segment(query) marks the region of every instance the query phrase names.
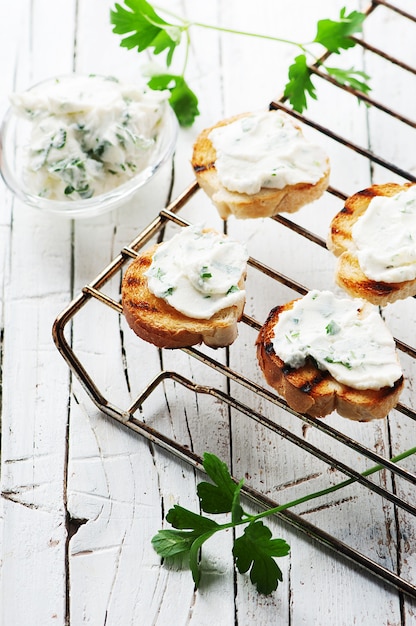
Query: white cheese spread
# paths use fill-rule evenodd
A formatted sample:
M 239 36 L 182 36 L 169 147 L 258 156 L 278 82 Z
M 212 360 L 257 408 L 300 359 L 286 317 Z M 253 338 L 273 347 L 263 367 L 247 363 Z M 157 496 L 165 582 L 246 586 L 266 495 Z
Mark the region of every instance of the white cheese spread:
M 170 240 L 159 245 L 153 257 L 151 266 L 146 273 L 149 290 L 157 297 L 162 298 L 178 311 L 189 317 L 200 319 L 209 319 L 217 312 L 227 307 L 241 304 L 245 298 L 245 290 L 240 288 L 238 284 L 245 272 L 248 255 L 244 245 L 218 233 L 204 230 L 198 226 L 185 227 Z
M 308 355 L 314 359 L 319 369 L 328 371 L 338 382 L 357 389 L 379 389 L 387 386 L 391 387 L 403 375 L 397 356 L 394 340 L 380 315 L 376 306 L 359 299 L 338 298 L 331 292 L 314 290 L 295 302 L 293 308 L 282 312 L 274 329 L 273 347 L 276 354 L 288 365 L 295 368 L 303 366 Z
M 89 198 L 113 189 L 142 171 L 151 161 L 167 102 L 167 92 L 148 91 L 130 84 L 123 84 L 115 79 L 98 76 L 74 76 L 51 81 L 22 93 L 11 95 L 12 105 L 16 112 L 30 122 L 30 135 L 26 153 L 26 165 L 27 183 L 31 192 L 42 197 L 59 200 Z
M 241 118 L 223 126 L 215 128 L 209 133 L 209 137 L 216 151 L 215 167 L 220 181 L 229 191 L 234 191 L 251 195 L 259 192 L 261 188 L 274 188 L 281 189 L 288 185 L 294 185 L 298 183 L 307 183 L 316 184 L 324 175 L 328 169 L 328 160 L 323 150 L 305 139 L 301 130 L 296 127 L 289 116 L 279 111 L 267 111 Z
M 403 191 L 391 197 L 379 196 L 372 198 L 364 214 L 357 220 L 352 229 L 352 237 L 360 267 L 365 275 L 372 280 L 390 283 L 416 279 L 416 184 Z

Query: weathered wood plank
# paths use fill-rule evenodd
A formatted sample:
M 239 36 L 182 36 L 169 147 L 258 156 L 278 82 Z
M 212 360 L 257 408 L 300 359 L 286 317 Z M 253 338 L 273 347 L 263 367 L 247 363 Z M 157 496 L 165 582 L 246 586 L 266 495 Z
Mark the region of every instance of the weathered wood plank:
M 170 165 L 128 206 L 101 217 L 69 224 L 27 211 L 1 187 L 0 248 L 1 327 L 3 331 L 0 362 L 3 388 L 2 409 L 3 430 L 0 526 L 1 558 L 0 615 L 5 623 L 26 623 L 28 613 L 35 624 L 210 624 L 214 618 L 220 624 L 324 624 L 410 625 L 416 605 L 279 520 L 270 520 L 272 531 L 290 542 L 292 553 L 279 563 L 285 578 L 275 595 L 259 597 L 247 579 L 233 572 L 231 531 L 209 542 L 203 552 L 201 589 L 195 592 L 190 573 L 183 563 L 163 564 L 149 543 L 173 503 L 199 511 L 195 488 L 202 476 L 186 464 L 97 411 L 52 344 L 50 331 L 54 316 L 128 244 L 168 201 L 184 190 L 193 177 L 189 161 L 197 132 L 227 115 L 262 108 L 281 95 L 288 66 L 297 50 L 293 46 L 195 29 L 187 75 L 200 100 L 200 116 L 192 128 L 181 131 L 172 170 Z M 144 403 L 135 416 L 196 453 L 214 452 L 230 465 L 232 472 L 277 501 L 285 501 L 342 480 L 342 474 L 209 395 L 195 393 L 167 379 Z M 2 111 L 10 88 L 22 88 L 52 74 L 75 71 L 114 74 L 133 81 L 139 79 L 144 58 L 121 48 L 109 22 L 110 1 L 84 0 L 64 4 L 37 0 L 0 9 L 0 58 L 8 58 L 0 91 Z M 160 369 L 175 370 L 197 383 L 227 391 L 224 377 L 183 351 L 159 351 L 135 337 L 118 313 L 92 300 L 76 317 L 70 330 L 73 347 L 106 398 L 126 409 Z M 355 484 L 329 498 L 315 500 L 296 511 L 385 566 L 398 569 L 408 580 L 415 580 L 414 519 Z M 301 40 L 310 40 L 318 17 L 336 17 L 344 2 L 292 0 L 290 5 L 270 0 L 257 3 L 218 2 L 163 2 L 172 11 L 198 21 Z M 306 116 L 414 172 L 414 133 L 372 108 L 359 107 L 352 97 L 317 79 L 319 100 L 311 104 Z M 240 221 L 229 219 L 228 234 L 246 241 L 251 255 L 309 287 L 333 287 L 334 260 L 329 253 L 270 220 Z M 353 424 L 333 414 L 325 422 L 383 456 L 394 455 L 413 444 L 413 422 L 395 411 L 386 421 L 373 424 Z M 374 464 L 234 382 L 228 390 L 243 402 L 315 446 L 361 470 Z M 365 158 L 307 127 L 304 132 L 323 143 L 332 160 L 332 186 L 348 194 L 391 175 L 382 168 L 370 168 Z M 345 66 L 362 64 L 373 77 L 375 99 L 384 99 L 411 117 L 416 83 L 358 48 L 342 56 Z M 381 7 L 365 26 L 370 40 L 393 53 L 399 36 L 403 61 L 414 61 L 414 28 Z M 242 323 L 238 339 L 229 351 L 201 350 L 263 386 L 263 380 L 255 359 L 255 331 Z M 262 322 L 272 306 L 295 296 L 294 292 L 249 268 L 247 313 Z M 330 218 L 343 204 L 327 193 L 322 199 L 290 218 L 324 238 Z M 394 305 L 384 312 L 395 333 L 405 342 L 414 342 L 414 301 Z M 219 228 L 224 227 L 210 201 L 199 191 L 180 214 L 187 219 Z M 409 381 L 402 401 L 413 407 L 414 364 L 408 356 L 403 358 Z M 395 493 L 413 502 L 415 493 L 403 479 L 395 479 Z M 118 300 L 121 276 L 116 276 L 104 290 Z M 380 473 L 374 482 L 391 487 L 391 479 Z M 413 0 L 399 0 L 400 7 L 413 11 Z M 357 0 L 347 9 L 366 8 Z M 171 69 L 181 71 L 182 58 Z M 413 471 L 412 458 L 405 465 Z M 169 225 L 166 236 L 176 231 Z

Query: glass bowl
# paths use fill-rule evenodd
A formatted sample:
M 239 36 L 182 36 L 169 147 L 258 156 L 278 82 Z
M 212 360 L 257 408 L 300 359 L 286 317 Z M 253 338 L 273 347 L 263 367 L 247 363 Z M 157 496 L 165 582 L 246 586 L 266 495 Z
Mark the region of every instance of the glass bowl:
M 138 190 L 151 180 L 161 167 L 173 154 L 176 144 L 178 132 L 178 122 L 175 114 L 166 100 L 162 116 L 148 162 L 129 179 L 115 187 L 87 198 L 52 199 L 40 196 L 31 188 L 28 174 L 27 155 L 32 127 L 32 121 L 16 113 L 13 105 L 9 108 L 4 117 L 0 130 L 0 173 L 7 186 L 18 198 L 31 207 L 52 214 L 70 218 L 87 218 L 99 215 L 119 207 L 133 198 Z M 64 84 L 77 80 L 81 77 L 77 74 L 52 78 L 31 87 L 26 93 L 47 89 L 58 82 Z M 106 80 L 108 77 L 98 77 Z

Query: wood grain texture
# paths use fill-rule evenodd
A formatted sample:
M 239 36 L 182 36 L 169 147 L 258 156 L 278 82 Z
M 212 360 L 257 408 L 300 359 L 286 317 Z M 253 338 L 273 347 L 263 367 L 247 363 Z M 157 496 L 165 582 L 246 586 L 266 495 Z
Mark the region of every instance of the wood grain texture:
M 198 510 L 195 488 L 202 476 L 190 466 L 99 412 L 54 347 L 50 331 L 55 317 L 158 213 L 194 179 L 190 163 L 193 141 L 203 129 L 230 115 L 262 108 L 282 94 L 288 65 L 298 51 L 289 45 L 199 30 L 195 30 L 186 76 L 199 97 L 201 114 L 191 129 L 181 130 L 174 160 L 129 206 L 92 220 L 60 221 L 28 210 L 0 184 L 0 364 L 2 379 L 2 451 L 0 517 L 0 625 L 121 626 L 217 625 L 365 626 L 409 626 L 415 622 L 416 603 L 278 519 L 269 520 L 274 535 L 287 539 L 292 552 L 279 563 L 285 580 L 271 597 L 258 596 L 246 576 L 236 575 L 231 558 L 232 532 L 211 540 L 203 551 L 201 588 L 197 592 L 184 562 L 162 563 L 149 543 L 174 503 Z M 230 465 L 233 474 L 280 503 L 344 480 L 343 473 L 210 395 L 197 394 L 168 379 L 160 384 L 137 412 L 137 418 L 199 454 L 212 451 Z M 121 48 L 109 22 L 110 0 L 22 0 L 0 5 L 0 112 L 6 110 L 8 93 L 53 75 L 75 71 L 115 74 L 124 79 L 139 80 L 146 57 Z M 92 300 L 75 319 L 70 331 L 70 342 L 103 393 L 117 406 L 127 407 L 162 368 L 175 371 L 196 383 L 225 391 L 314 447 L 362 472 L 373 462 L 259 396 L 182 351 L 160 351 L 138 339 L 116 312 Z M 299 507 L 295 512 L 412 582 L 416 581 L 415 519 L 363 487 L 356 485 Z M 336 17 L 345 0 L 265 0 L 261 2 L 165 0 L 161 4 L 193 20 L 305 41 L 312 39 L 317 18 Z M 353 97 L 316 77 L 319 99 L 311 104 L 306 116 L 415 174 L 415 129 L 390 119 L 374 107 L 358 106 Z M 270 219 L 241 221 L 229 218 L 227 234 L 247 242 L 250 255 L 308 288 L 335 288 L 333 255 Z M 360 425 L 331 414 L 324 423 L 387 458 L 414 445 L 414 422 L 394 410 L 386 421 Z M 370 167 L 365 157 L 308 127 L 303 130 L 313 141 L 321 141 L 331 159 L 331 185 L 348 195 L 373 183 L 401 178 L 378 165 Z M 343 55 L 345 68 L 355 64 L 373 75 L 374 96 L 414 118 L 415 78 L 357 47 Z M 414 26 L 381 6 L 364 27 L 372 44 L 397 52 L 408 63 L 414 62 Z M 262 323 L 272 306 L 294 299 L 296 293 L 250 267 L 247 279 L 247 314 Z M 256 331 L 243 323 L 231 351 L 200 349 L 261 385 L 265 384 L 255 358 Z M 328 194 L 290 218 L 324 238 L 331 219 L 341 208 L 342 200 Z M 409 344 L 414 343 L 416 319 L 414 300 L 392 304 L 384 313 L 396 337 Z M 224 227 L 215 209 L 201 191 L 179 213 L 186 219 L 218 229 Z M 414 504 L 414 486 L 383 471 L 372 478 Z M 416 373 L 413 358 L 402 355 L 407 380 L 402 402 L 415 410 L 413 387 Z M 115 300 L 119 299 L 121 275 L 117 275 L 105 289 Z M 414 0 L 396 0 L 403 9 L 414 13 Z M 351 0 L 347 10 L 365 9 L 366 2 Z M 414 459 L 402 464 L 414 473 Z M 180 72 L 183 60 L 179 58 L 172 69 Z M 166 238 L 178 227 L 168 225 Z

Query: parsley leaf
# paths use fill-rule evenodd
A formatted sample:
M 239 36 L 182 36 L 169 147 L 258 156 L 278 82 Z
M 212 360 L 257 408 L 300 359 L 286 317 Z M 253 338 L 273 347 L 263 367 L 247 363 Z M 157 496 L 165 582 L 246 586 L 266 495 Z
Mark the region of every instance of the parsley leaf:
M 221 525 L 211 519 L 176 505 L 167 512 L 166 519 L 174 528 L 161 530 L 152 538 L 152 544 L 156 552 L 162 557 L 171 557 L 180 554 L 188 554 L 189 564 L 196 587 L 198 587 L 200 580 L 199 556 L 202 545 L 216 532 L 244 523 L 249 523 L 243 536 L 235 541 L 233 552 L 238 570 L 243 574 L 251 568 L 250 577 L 260 593 L 270 593 L 277 588 L 278 581 L 282 579 L 282 574 L 273 557 L 284 556 L 289 552 L 289 546 L 282 539 L 271 539 L 271 531 L 254 517 L 244 513 L 240 503 L 240 491 L 244 480 L 237 484 L 232 478 L 226 465 L 213 454 L 205 453 L 203 457 L 203 467 L 215 484 L 204 482 L 198 484 L 197 489 L 202 509 L 207 512 L 216 513 L 232 513 L 232 522 Z
M 354 89 L 368 95 L 372 88 L 365 82 L 370 78 L 365 72 L 353 69 L 355 68 L 346 69 L 324 66 L 329 75 L 333 77 L 340 84 L 349 86 Z M 365 80 L 360 80 L 361 78 Z
M 125 7 L 117 3 L 110 13 L 110 20 L 114 27 L 112 32 L 122 36 L 121 46 L 131 49 L 137 48 L 138 53 L 150 48 L 155 56 L 166 50 L 166 67 L 170 67 L 175 49 L 184 39 L 186 48 L 185 55 L 185 65 L 181 74 L 161 73 L 151 78 L 147 85 L 152 89 L 167 89 L 171 92 L 170 103 L 176 114 L 180 125 L 184 127 L 191 126 L 199 114 L 197 97 L 184 78 L 190 43 L 189 30 L 193 27 L 206 28 L 241 35 L 264 37 L 264 35 L 205 24 L 200 22 L 192 22 L 179 16 L 174 16 L 178 23 L 174 24 L 162 19 L 147 0 L 124 0 Z M 345 7 L 340 11 L 339 20 L 323 19 L 318 22 L 316 35 L 312 43 L 319 43 L 330 53 L 339 54 L 341 50 L 350 48 L 356 45 L 352 35 L 362 31 L 362 25 L 366 17 L 364 13 L 353 11 L 347 15 Z M 302 54 L 298 55 L 290 66 L 288 72 L 288 82 L 285 87 L 284 94 L 295 110 L 301 113 L 307 108 L 307 94 L 313 99 L 317 98 L 314 84 L 311 79 L 311 71 L 307 64 L 306 54 L 314 56 L 308 45 L 276 37 L 266 37 L 277 42 L 290 43 L 302 50 Z M 349 86 L 366 94 L 370 89 L 366 83 L 368 76 L 363 72 L 357 71 L 353 68 L 346 70 L 335 68 L 326 68 L 329 75 L 333 76 L 340 84 Z M 318 65 L 326 67 L 323 61 L 315 61 Z
M 307 107 L 306 93 L 313 99 L 317 99 L 315 88 L 311 79 L 311 71 L 307 64 L 306 56 L 302 54 L 295 57 L 293 64 L 289 67 L 288 74 L 289 80 L 284 89 L 284 96 L 288 99 L 294 110 L 302 113 Z
M 250 570 L 250 579 L 260 593 L 269 594 L 276 590 L 279 582 L 283 580 L 282 572 L 273 557 L 281 557 L 285 556 L 289 553 L 290 549 L 289 545 L 282 539 L 272 539 L 272 534 L 269 528 L 265 526 L 260 520 L 249 524 L 245 529 L 244 534 L 235 541 L 233 550 L 233 554 L 236 560 L 236 567 L 240 573 L 244 573 Z
M 120 35 L 129 35 L 123 38 L 120 45 L 129 49 L 137 48 L 139 53 L 148 48 L 153 48 L 156 55 L 168 49 L 167 60 L 167 66 L 171 64 L 173 53 L 176 47 L 180 42 L 183 29 L 167 22 L 160 17 L 146 0 L 125 0 L 125 5 L 131 10 L 128 10 L 116 2 L 115 9 L 110 11 L 110 18 L 113 25 L 114 25 L 113 32 Z
M 352 370 L 352 364 L 347 361 L 343 361 L 334 359 L 330 356 L 326 356 L 324 359 L 327 363 L 334 364 L 338 364 L 343 366 L 350 370 L 351 368 Z
M 314 41 L 321 44 L 330 52 L 339 54 L 342 49 L 347 49 L 355 46 L 355 43 L 351 37 L 354 33 L 362 32 L 362 25 L 365 18 L 365 14 L 357 11 L 353 11 L 347 16 L 345 6 L 340 12 L 340 20 L 336 21 L 329 19 L 320 20 L 317 25 L 317 32 Z
M 203 543 L 213 535 L 217 530 L 222 528 L 215 521 L 192 512 L 180 506 L 176 505 L 168 511 L 166 519 L 176 530 L 167 529 L 159 531 L 152 539 L 152 544 L 155 550 L 160 556 L 169 557 L 188 553 L 189 559 L 189 563 L 195 585 L 198 586 L 200 579 L 199 563 L 198 560 L 199 551 Z
M 198 99 L 194 92 L 190 89 L 183 76 L 167 73 L 162 74 L 157 74 L 151 77 L 147 84 L 152 90 L 161 90 L 168 89 L 171 94 L 169 101 L 176 115 L 181 126 L 188 127 L 192 125 L 195 119 L 199 115 L 198 104 Z
M 211 530 L 219 525 L 213 520 L 195 513 L 178 505 L 174 505 L 174 507 L 169 510 L 166 516 L 166 519 L 174 528 L 182 530 L 187 529 L 191 529 L 201 534 Z
M 341 331 L 341 327 L 337 323 L 335 320 L 331 320 L 327 325 L 325 328 L 327 334 L 330 335 L 334 335 L 340 332 Z
M 167 529 L 159 530 L 157 534 L 152 538 L 151 542 L 157 554 L 163 557 L 171 557 L 182 553 L 189 552 L 194 541 L 199 536 L 197 533 L 190 531 L 186 532 L 182 531 Z
M 152 539 L 152 544 L 155 550 L 160 556 L 167 557 L 188 553 L 189 559 L 189 564 L 196 587 L 198 587 L 200 581 L 199 552 L 204 542 L 208 540 L 215 532 L 224 528 L 211 519 L 188 510 L 178 505 L 174 505 L 167 513 L 166 520 L 172 525 L 175 530 L 160 530 Z M 233 511 L 233 524 L 237 519 L 241 519 L 242 511 L 239 502 L 239 494 L 242 483 L 237 486 L 229 474 L 227 466 L 214 455 L 206 453 L 203 460 L 204 468 L 209 476 L 213 479 L 217 486 L 207 483 L 200 483 L 197 488 L 198 494 L 202 493 L 201 500 L 208 509 L 213 508 L 215 512 L 228 512 Z M 212 506 L 217 498 L 220 506 Z
M 215 484 L 204 482 L 199 483 L 197 487 L 197 493 L 199 497 L 202 510 L 208 513 L 224 513 L 233 512 L 233 520 L 241 519 L 243 512 L 239 503 L 239 494 L 241 489 L 242 483 L 236 484 L 232 479 L 226 464 L 221 461 L 214 455 L 206 452 L 203 457 L 203 466 L 208 475 Z
M 207 265 L 203 265 L 200 271 L 200 279 L 203 281 L 207 280 L 211 278 L 212 278 L 212 274 L 209 270 L 209 268 Z

